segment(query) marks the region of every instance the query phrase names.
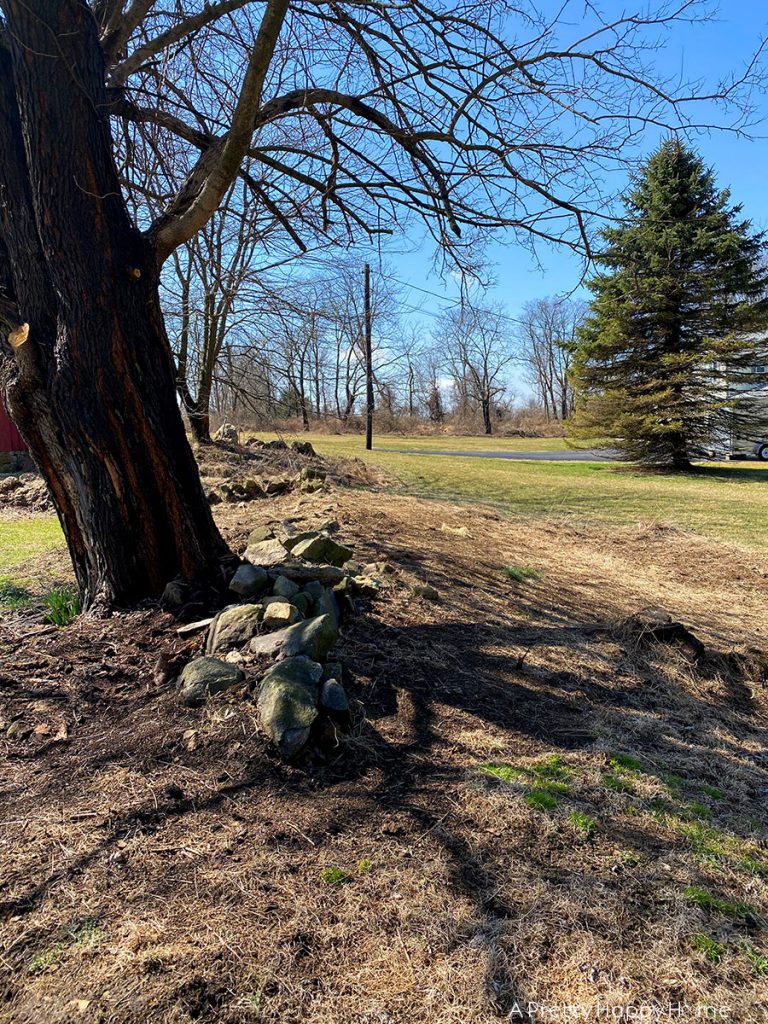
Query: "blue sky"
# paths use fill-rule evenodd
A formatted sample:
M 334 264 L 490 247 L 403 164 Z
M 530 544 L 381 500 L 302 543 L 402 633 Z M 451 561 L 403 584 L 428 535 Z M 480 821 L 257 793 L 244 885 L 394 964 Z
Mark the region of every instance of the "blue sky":
M 689 78 L 706 78 L 709 87 L 720 77 L 740 68 L 758 44 L 761 36 L 768 35 L 768 6 L 764 0 L 723 0 L 716 23 L 677 26 L 669 36 L 665 50 L 658 55 L 658 65 L 664 72 L 678 72 Z M 570 291 L 577 287 L 583 266 L 577 256 L 564 248 L 542 247 L 537 251 L 541 267 L 510 231 L 489 247 L 490 271 L 495 281 L 484 297 L 485 303 L 503 303 L 511 317 L 517 315 L 527 300 Z M 734 202 L 741 203 L 757 229 L 768 229 L 768 97 L 762 96 L 761 101 L 766 122 L 753 130 L 753 139 L 739 138 L 729 133 L 715 132 L 693 136 L 690 140 L 715 170 L 720 187 L 731 187 Z M 408 282 L 416 288 L 403 290 L 403 301 L 406 317 L 430 329 L 435 313 L 457 297 L 457 283 L 449 278 L 445 281 L 431 271 L 431 250 L 412 241 L 404 253 L 401 242 L 391 245 L 383 257 L 399 279 Z M 647 133 L 639 153 L 649 153 L 661 139 L 657 130 Z M 604 10 L 616 17 L 622 6 L 614 0 L 607 0 Z M 423 289 L 445 297 L 445 302 L 416 289 Z

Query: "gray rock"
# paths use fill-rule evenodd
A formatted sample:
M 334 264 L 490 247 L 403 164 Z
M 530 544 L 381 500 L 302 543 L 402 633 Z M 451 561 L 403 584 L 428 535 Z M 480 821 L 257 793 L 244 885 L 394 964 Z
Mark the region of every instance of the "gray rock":
M 341 682 L 343 678 L 343 664 L 339 661 L 327 661 L 323 667 L 322 681 L 326 681 L 330 679 L 334 679 Z
M 311 580 L 304 585 L 303 592 L 312 598 L 313 604 L 322 598 L 325 588 L 321 582 L 315 579 L 316 580 Z
M 225 422 L 219 428 L 213 435 L 213 440 L 221 442 L 237 444 L 239 436 L 237 428 L 232 424 Z
M 274 528 L 271 526 L 260 526 L 253 529 L 249 535 L 247 543 L 248 546 L 254 545 L 266 540 L 272 539 L 274 536 Z
M 316 531 L 297 531 L 291 532 L 287 531 L 281 532 L 281 541 L 288 551 L 293 552 L 294 548 L 301 543 L 322 536 Z
M 255 636 L 264 613 L 264 608 L 263 604 L 250 603 L 231 606 L 225 609 L 218 614 L 211 625 L 206 644 L 206 654 L 211 655 L 235 647 L 241 646 Z
M 319 684 L 322 669 L 320 665 L 304 656 L 296 656 L 277 663 L 263 677 L 257 705 L 261 726 L 277 747 L 281 755 L 288 758 L 298 753 L 308 740 L 311 728 L 318 714 Z
M 320 702 L 325 708 L 338 713 L 349 712 L 349 703 L 346 692 L 342 684 L 334 677 L 323 682 L 321 691 Z
M 293 556 L 314 563 L 325 563 L 339 567 L 352 557 L 352 550 L 338 543 L 331 538 L 322 534 L 301 542 L 293 548 Z
M 303 655 L 316 660 L 323 660 L 338 638 L 338 631 L 332 619 L 324 615 L 300 622 L 274 632 L 258 636 L 251 640 L 248 649 L 249 653 L 258 656 L 279 656 L 285 658 Z
M 188 584 L 181 580 L 172 580 L 166 586 L 160 600 L 161 607 L 171 609 L 180 608 L 186 603 L 189 591 Z
M 355 590 L 363 596 L 372 598 L 377 596 L 382 585 L 380 580 L 374 576 L 366 575 L 357 575 L 352 580 L 352 584 Z
M 325 489 L 325 482 L 322 480 L 305 480 L 300 483 L 300 492 L 303 494 L 312 494 Z
M 263 484 L 264 490 L 267 495 L 281 494 L 290 489 L 291 485 L 291 480 L 284 476 L 277 476 L 265 479 Z
M 26 739 L 33 733 L 33 726 L 24 722 L 21 720 L 16 720 L 10 724 L 6 732 L 6 736 L 10 739 Z
M 264 567 L 247 564 L 243 564 L 237 570 L 230 583 L 229 589 L 241 597 L 246 599 L 259 596 L 267 590 L 269 583 L 269 577 Z
M 272 576 L 283 575 L 301 584 L 306 591 L 306 584 L 317 581 L 322 585 L 334 586 L 348 577 L 341 568 L 330 565 L 312 565 L 289 561 L 272 567 Z
M 298 623 L 301 619 L 301 613 L 297 607 L 281 597 L 274 597 L 264 602 L 263 624 L 267 628 L 274 628 Z
M 179 702 L 186 706 L 196 706 L 204 702 L 207 697 L 231 688 L 244 680 L 244 673 L 236 666 L 212 657 L 200 657 L 187 664 L 180 676 Z
M 249 545 L 245 553 L 246 560 L 254 564 L 269 567 L 280 564 L 287 557 L 288 553 L 282 544 L 276 539 L 272 538 Z
M 340 618 L 339 606 L 333 591 L 327 587 L 323 587 L 321 592 L 315 599 L 313 605 L 313 611 L 315 615 L 328 615 L 332 620 L 337 629 Z
M 305 593 L 301 592 L 289 598 L 290 602 L 298 608 L 304 618 L 310 617 L 313 609 L 313 603 L 311 597 Z
M 284 576 L 280 575 L 276 579 L 273 586 L 273 594 L 279 596 L 290 599 L 299 593 L 300 589 L 298 584 Z
M 316 453 L 311 443 L 306 441 L 293 441 L 290 446 L 292 450 L 300 454 L 310 457 L 316 457 Z
M 243 488 L 248 499 L 253 500 L 263 497 L 265 493 L 262 483 L 257 478 L 246 478 L 243 482 Z

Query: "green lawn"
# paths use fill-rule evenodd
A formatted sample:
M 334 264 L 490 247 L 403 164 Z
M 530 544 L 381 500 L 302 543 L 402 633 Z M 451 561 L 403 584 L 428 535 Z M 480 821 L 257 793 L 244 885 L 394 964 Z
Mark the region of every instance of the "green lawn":
M 0 519 L 0 617 L 5 609 L 23 607 L 31 601 L 35 595 L 50 587 L 52 580 L 47 573 L 43 578 L 38 574 L 32 577 L 19 566 L 28 559 L 55 549 L 60 549 L 66 566 L 66 555 L 63 535 L 57 519 L 53 516 L 37 514 L 32 514 L 25 518 Z
M 407 454 L 408 449 L 443 448 L 448 450 L 495 449 L 508 450 L 518 439 L 455 438 L 392 438 L 389 434 L 375 440 L 374 452 L 365 452 L 363 439 L 352 435 L 300 435 L 311 440 L 320 454 L 358 457 L 380 466 L 400 482 L 400 491 L 425 497 L 437 497 L 455 501 L 485 502 L 512 514 L 561 516 L 573 522 L 624 526 L 639 522 L 663 522 L 714 537 L 760 547 L 768 545 L 768 466 L 757 463 L 712 463 L 692 473 L 675 476 L 641 472 L 628 467 L 602 463 L 582 463 L 484 460 Z M 562 446 L 561 439 L 547 439 L 548 445 Z M 379 450 L 399 446 L 403 453 Z
M 29 558 L 55 548 L 64 546 L 63 535 L 56 516 L 32 514 L 26 517 L 10 520 L 0 520 L 0 569 L 6 569 L 15 566 Z

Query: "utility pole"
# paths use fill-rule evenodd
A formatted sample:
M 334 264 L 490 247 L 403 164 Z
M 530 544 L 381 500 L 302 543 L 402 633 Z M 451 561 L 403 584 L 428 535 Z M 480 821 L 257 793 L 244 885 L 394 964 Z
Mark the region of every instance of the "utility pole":
M 364 296 L 365 318 L 365 361 L 366 383 L 366 450 L 372 450 L 374 397 L 373 382 L 372 351 L 372 324 L 370 274 L 370 264 L 366 263 L 364 269 Z

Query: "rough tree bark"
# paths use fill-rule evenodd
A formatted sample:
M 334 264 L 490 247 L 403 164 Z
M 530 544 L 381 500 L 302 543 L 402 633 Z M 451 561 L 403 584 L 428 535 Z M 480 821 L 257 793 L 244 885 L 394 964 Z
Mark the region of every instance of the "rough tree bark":
M 175 371 L 158 300 L 158 264 L 151 246 L 130 221 L 113 162 L 103 61 L 93 17 L 84 2 L 6 1 L 2 5 L 9 29 L 0 40 L 0 261 L 10 304 L 18 311 L 19 327 L 8 335 L 16 359 L 3 361 L 7 404 L 48 483 L 58 511 L 86 608 L 125 604 L 162 591 L 164 584 L 178 573 L 190 578 L 216 578 L 227 549 L 213 521 L 175 398 Z

